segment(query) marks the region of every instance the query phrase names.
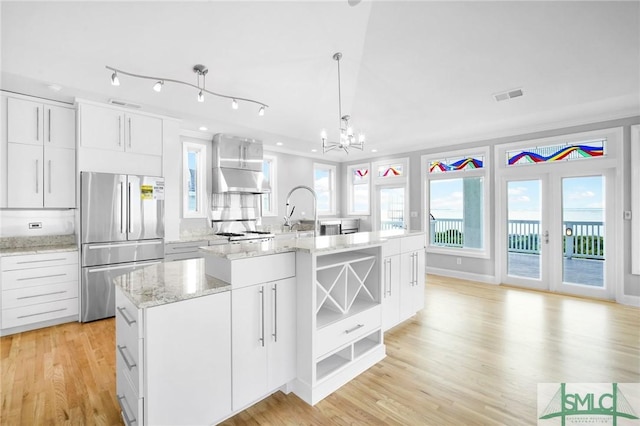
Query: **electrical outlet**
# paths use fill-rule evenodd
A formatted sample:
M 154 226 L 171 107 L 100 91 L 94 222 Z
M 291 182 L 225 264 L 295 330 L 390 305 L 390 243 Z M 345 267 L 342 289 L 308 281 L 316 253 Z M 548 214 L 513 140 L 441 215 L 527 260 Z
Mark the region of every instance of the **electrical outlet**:
M 31 229 L 42 229 L 42 222 L 31 222 L 28 224 L 28 228 Z
M 457 265 L 461 265 L 462 261 L 460 257 L 459 257 L 455 259 L 457 260 L 456 261 Z
M 632 218 L 632 212 L 630 211 L 624 211 L 624 220 L 631 220 Z

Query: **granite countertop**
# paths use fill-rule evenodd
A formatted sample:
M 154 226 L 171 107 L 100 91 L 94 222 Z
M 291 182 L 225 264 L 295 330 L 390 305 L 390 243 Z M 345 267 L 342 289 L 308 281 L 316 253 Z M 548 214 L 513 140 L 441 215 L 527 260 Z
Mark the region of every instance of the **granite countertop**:
M 64 252 L 77 251 L 78 247 L 75 241 L 75 235 L 53 235 L 55 236 L 31 237 L 4 237 L 0 238 L 0 257 L 9 256 Z
M 267 242 L 245 242 L 200 248 L 207 255 L 211 255 L 231 260 L 288 252 L 299 251 L 311 253 L 320 253 L 347 250 L 353 248 L 365 248 L 383 244 L 387 239 L 408 236 L 425 234 L 421 231 L 390 230 L 392 231 L 368 232 L 361 232 L 352 234 L 314 237 L 305 237 L 282 240 L 275 239 Z
M 182 261 L 166 262 L 153 265 L 124 274 L 114 279 L 115 284 L 120 287 L 131 301 L 139 308 L 144 308 L 176 302 L 183 300 L 231 290 L 230 284 L 205 274 L 205 265 L 203 259 L 190 259 Z

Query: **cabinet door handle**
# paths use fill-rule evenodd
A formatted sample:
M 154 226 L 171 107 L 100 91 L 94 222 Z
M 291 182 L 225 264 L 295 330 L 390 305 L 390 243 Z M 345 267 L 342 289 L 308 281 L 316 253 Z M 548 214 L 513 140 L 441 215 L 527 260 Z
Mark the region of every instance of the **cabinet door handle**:
M 51 108 L 49 108 L 48 111 L 48 142 L 51 142 Z
M 63 274 L 54 274 L 42 276 L 26 277 L 22 278 L 18 278 L 17 281 L 23 281 L 36 279 L 49 278 L 57 277 L 61 276 L 65 276 L 68 274 L 64 273 L 61 273 Z
M 52 189 L 52 185 L 51 181 L 52 173 L 52 161 L 50 160 L 48 160 L 48 191 L 51 195 Z
M 36 140 L 39 141 L 39 115 L 40 107 L 37 107 L 36 112 Z
M 66 290 L 62 290 L 64 291 L 59 291 L 41 294 L 25 296 L 18 297 L 15 299 L 19 300 L 28 299 L 32 298 L 41 297 L 59 294 L 63 294 L 67 292 Z
M 129 326 L 130 326 L 135 323 L 137 322 L 135 321 L 137 320 L 128 318 L 128 313 L 125 307 L 117 307 L 117 309 L 120 313 L 127 324 Z
M 261 346 L 263 347 L 265 346 L 264 331 L 264 286 L 262 286 L 259 291 L 261 300 L 261 323 L 260 328 L 261 326 L 261 332 L 259 340 L 261 342 Z
M 59 312 L 67 310 L 67 308 L 63 308 L 59 309 L 53 310 L 48 311 L 31 314 L 24 315 L 16 317 L 19 319 L 37 316 L 39 315 L 43 315 L 51 313 Z
M 273 293 L 273 297 L 274 301 L 273 305 L 274 309 L 274 323 L 273 327 L 274 331 L 272 335 L 274 338 L 274 342 L 277 342 L 277 326 L 278 322 L 277 311 L 277 298 L 278 300 L 277 284 L 273 284 L 275 285 L 272 287 Z
M 122 118 L 120 115 L 118 118 L 118 126 L 119 124 L 118 130 L 119 128 L 118 135 L 118 146 L 121 146 L 122 133 L 121 122 Z
M 136 367 L 136 363 L 130 363 L 129 360 L 128 360 L 124 350 L 128 347 L 124 346 L 117 345 L 117 348 L 123 358 L 124 361 L 128 369 L 131 370 L 135 367 Z
M 122 409 L 121 411 L 121 415 L 124 421 L 125 425 L 129 426 L 130 425 L 136 422 L 136 419 L 131 420 L 126 412 L 125 406 L 126 404 L 126 400 L 124 396 L 122 396 L 118 395 L 117 397 L 119 402 L 123 400 L 125 401 L 125 404 L 120 404 Z
M 345 334 L 349 334 L 365 326 L 363 325 L 365 324 L 357 324 L 356 326 L 350 329 L 345 330 Z
M 128 119 L 129 127 L 129 139 L 128 143 L 130 149 L 132 145 L 131 137 L 132 133 L 132 125 L 131 118 Z
M 36 177 L 36 193 L 39 193 L 39 160 L 36 159 L 35 163 Z

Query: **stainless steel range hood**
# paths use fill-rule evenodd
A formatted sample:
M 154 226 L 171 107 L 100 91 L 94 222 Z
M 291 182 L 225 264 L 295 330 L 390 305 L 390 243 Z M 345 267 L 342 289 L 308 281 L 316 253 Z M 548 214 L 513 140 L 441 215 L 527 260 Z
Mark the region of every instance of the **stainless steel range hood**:
M 215 134 L 213 140 L 213 193 L 226 193 L 230 192 L 245 193 L 262 193 L 271 191 L 264 181 L 262 169 L 263 163 L 263 146 L 261 141 L 222 134 Z

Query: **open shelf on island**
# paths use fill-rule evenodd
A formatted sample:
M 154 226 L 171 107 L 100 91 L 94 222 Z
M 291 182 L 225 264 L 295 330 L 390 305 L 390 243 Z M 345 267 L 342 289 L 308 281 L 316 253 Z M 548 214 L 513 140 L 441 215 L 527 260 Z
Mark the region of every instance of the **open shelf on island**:
M 331 355 L 316 363 L 316 380 L 321 380 L 351 362 L 351 346 L 347 346 L 341 350 Z
M 353 343 L 353 354 L 354 360 L 365 354 L 376 347 L 381 344 L 381 330 L 379 329 L 372 333 Z
M 318 311 L 316 319 L 316 327 L 319 329 L 335 322 L 349 317 L 353 315 L 371 308 L 379 304 L 377 301 L 369 301 L 361 299 L 356 299 L 348 312 L 344 313 L 325 307 L 323 307 Z

